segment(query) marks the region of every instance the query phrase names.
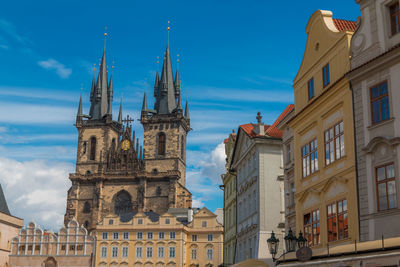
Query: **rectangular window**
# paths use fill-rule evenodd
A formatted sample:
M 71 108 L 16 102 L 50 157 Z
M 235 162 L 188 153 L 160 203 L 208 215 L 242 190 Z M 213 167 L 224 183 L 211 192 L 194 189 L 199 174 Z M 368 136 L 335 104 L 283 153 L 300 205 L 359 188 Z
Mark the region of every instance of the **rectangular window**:
M 377 193 L 378 207 L 378 211 L 381 211 L 394 208 L 397 208 L 396 193 L 395 175 L 394 164 L 393 163 L 382 166 L 376 168 L 376 181 Z
M 319 211 L 318 209 L 304 215 L 304 236 L 307 240 L 309 246 L 318 245 L 320 242 L 320 226 L 319 215 Z
M 137 240 L 142 240 L 143 238 L 143 233 L 141 232 L 137 232 Z
M 174 232 L 170 232 L 170 239 L 175 239 L 176 237 L 176 233 Z
M 307 85 L 308 83 L 308 99 L 311 100 L 314 96 L 314 79 L 312 78 L 308 81 Z
M 123 235 L 123 239 L 125 240 L 129 239 L 129 232 L 124 232 Z
M 294 183 L 291 183 L 290 186 L 290 191 L 291 189 L 290 194 L 290 205 L 294 205 L 295 203 L 294 194 L 295 196 L 295 189 L 296 191 Z
M 329 85 L 330 81 L 330 74 L 329 67 L 329 63 L 323 67 L 323 87 L 327 87 L 325 86 Z
M 151 240 L 152 238 L 153 240 L 153 233 L 152 232 L 148 232 L 147 235 L 147 239 Z
M 147 247 L 146 252 L 146 257 L 148 258 L 152 258 L 153 256 L 153 251 L 152 247 Z
M 291 159 L 292 155 L 291 144 L 288 144 L 286 147 L 286 155 L 287 153 L 286 158 L 286 163 L 290 163 L 292 161 L 292 157 Z
M 399 3 L 397 2 L 390 6 L 389 7 L 390 17 L 391 31 L 392 35 L 393 35 L 397 34 L 400 30 L 400 16 Z
M 107 247 L 101 247 L 101 256 L 102 258 L 106 258 L 107 256 Z
M 166 219 L 165 220 L 165 224 L 170 224 L 170 219 L 168 218 Z
M 103 232 L 102 234 L 102 238 L 103 240 L 107 240 L 108 238 L 108 232 Z
M 344 199 L 331 204 L 327 206 L 327 212 L 328 242 L 344 239 L 348 237 L 348 218 L 347 201 L 348 200 Z
M 213 235 L 212 234 L 208 234 L 208 237 L 207 238 L 209 242 L 213 241 Z
M 343 121 L 342 121 L 325 131 L 325 153 L 326 165 L 328 165 L 337 160 L 341 158 L 345 155 L 344 136 L 344 125 Z
M 118 256 L 118 247 L 112 247 L 112 256 L 113 258 L 117 258 Z
M 196 260 L 197 258 L 197 249 L 191 249 L 191 258 L 192 260 Z
M 128 258 L 128 253 L 129 255 L 128 251 L 129 253 L 129 248 L 125 246 L 125 247 L 122 248 L 122 257 L 124 258 Z
M 141 224 L 139 225 L 143 224 L 143 219 L 138 219 L 138 224 Z
M 136 247 L 136 258 L 142 258 L 142 247 Z
M 303 178 L 308 176 L 318 170 L 318 164 L 317 143 L 317 139 L 312 140 L 312 141 L 301 148 L 302 164 L 303 174 Z
M 114 240 L 118 240 L 119 236 L 119 233 L 118 232 L 114 232 L 113 234 L 113 238 Z
M 213 258 L 213 249 L 207 249 L 207 258 L 208 260 L 212 260 Z
M 373 124 L 383 121 L 388 120 L 390 117 L 389 104 L 388 91 L 388 87 L 387 82 L 384 82 L 380 84 L 371 88 L 370 90 L 371 114 L 372 118 L 371 119 Z
M 192 235 L 192 241 L 195 242 L 197 241 L 197 235 Z
M 159 239 L 161 240 L 165 238 L 165 233 L 163 232 L 159 232 Z
M 203 228 L 207 227 L 207 221 L 202 221 L 202 226 Z
M 169 247 L 169 258 L 175 258 L 175 247 Z
M 158 247 L 158 257 L 160 258 L 164 258 L 164 247 Z

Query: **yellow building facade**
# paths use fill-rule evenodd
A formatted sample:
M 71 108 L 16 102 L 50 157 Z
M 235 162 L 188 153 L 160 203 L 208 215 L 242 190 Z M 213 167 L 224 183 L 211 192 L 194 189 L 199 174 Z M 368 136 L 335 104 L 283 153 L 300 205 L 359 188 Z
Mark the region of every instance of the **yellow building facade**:
M 330 11 L 317 10 L 311 17 L 306 27 L 307 41 L 303 59 L 299 70 L 294 82 L 295 104 L 295 116 L 287 123 L 293 130 L 294 136 L 296 227 L 297 232 L 302 231 L 307 239 L 310 247 L 316 248 L 336 245 L 358 240 L 358 215 L 356 177 L 354 154 L 354 142 L 352 97 L 348 82 L 344 75 L 350 70 L 350 41 L 356 26 L 354 22 L 345 20 L 333 19 Z
M 193 211 L 188 209 L 189 215 L 181 217 L 174 214 L 167 213 L 160 215 L 153 212 L 141 212 L 120 217 L 115 215 L 106 216 L 102 223 L 94 231 L 97 241 L 96 248 L 96 262 L 95 266 L 104 267 L 130 266 L 139 267 L 206 266 L 217 266 L 223 262 L 223 226 L 217 222 L 216 215 L 206 208 L 203 208 L 193 215 Z

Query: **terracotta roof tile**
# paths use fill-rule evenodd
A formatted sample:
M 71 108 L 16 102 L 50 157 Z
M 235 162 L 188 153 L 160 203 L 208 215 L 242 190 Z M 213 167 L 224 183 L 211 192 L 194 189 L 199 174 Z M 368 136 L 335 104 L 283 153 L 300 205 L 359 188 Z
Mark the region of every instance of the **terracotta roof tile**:
M 276 138 L 282 138 L 282 136 L 283 132 L 277 128 L 277 126 L 290 112 L 294 109 L 294 105 L 290 103 L 280 115 L 277 119 L 266 132 L 267 135 Z
M 251 138 L 258 136 L 262 136 L 263 135 L 258 135 L 253 131 L 254 127 L 255 126 L 251 123 L 247 123 L 249 124 L 240 125 L 240 129 L 241 127 L 246 133 Z M 264 125 L 264 130 L 266 133 L 267 129 L 271 126 L 267 125 Z
M 351 31 L 355 31 L 357 26 L 357 25 L 355 21 L 344 20 L 340 19 L 333 19 L 334 24 L 336 28 L 340 31 L 347 31 L 345 30 Z

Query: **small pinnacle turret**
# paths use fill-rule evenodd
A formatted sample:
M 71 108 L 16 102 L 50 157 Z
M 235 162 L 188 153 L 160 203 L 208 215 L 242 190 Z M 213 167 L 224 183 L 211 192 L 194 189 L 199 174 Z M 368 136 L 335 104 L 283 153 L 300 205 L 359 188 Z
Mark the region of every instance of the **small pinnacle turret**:
M 146 91 L 144 91 L 144 94 L 142 106 L 142 111 L 141 109 L 142 113 L 144 112 L 147 112 L 148 108 L 147 107 L 147 102 Z
M 108 115 L 112 115 L 112 109 L 113 93 L 113 76 L 111 73 L 110 81 L 108 87 L 107 95 L 108 99 L 108 109 L 107 113 Z
M 82 107 L 82 89 L 81 91 L 80 99 L 79 103 L 77 115 L 76 120 L 77 122 L 82 120 L 83 116 Z
M 122 124 L 122 96 L 121 99 L 119 112 L 118 119 L 118 123 Z
M 189 120 L 190 119 L 189 110 L 188 102 L 186 99 L 185 111 L 185 115 L 184 113 L 185 118 Z

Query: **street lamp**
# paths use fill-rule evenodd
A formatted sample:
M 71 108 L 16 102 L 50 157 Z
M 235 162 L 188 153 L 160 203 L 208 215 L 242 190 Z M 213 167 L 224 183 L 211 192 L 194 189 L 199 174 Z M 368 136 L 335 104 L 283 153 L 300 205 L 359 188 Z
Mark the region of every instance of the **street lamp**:
M 297 239 L 295 235 L 294 236 L 290 227 L 287 237 L 286 235 L 284 238 L 286 247 L 286 251 L 288 252 L 292 252 L 296 250 L 296 247 Z
M 272 230 L 271 236 L 267 241 L 269 250 L 271 255 L 272 255 L 272 258 L 275 259 L 275 255 L 277 254 L 279 242 L 279 238 L 278 240 L 275 236 L 275 234 Z
M 301 249 L 306 246 L 307 242 L 307 240 L 303 235 L 301 231 L 300 230 L 299 235 L 298 239 L 293 233 L 291 229 L 290 228 L 288 234 L 284 237 L 286 248 L 287 251 L 277 258 L 275 257 L 278 251 L 279 239 L 275 238 L 275 234 L 272 230 L 271 236 L 267 241 L 270 254 L 272 255 L 272 259 L 274 262 L 278 260 L 283 256 L 288 253 L 297 251 L 296 250 L 296 243 L 298 247 L 298 249 Z M 279 265 L 279 260 L 278 263 Z
M 301 231 L 299 232 L 299 236 L 297 240 L 298 247 L 299 249 L 306 246 L 307 242 L 307 239 L 303 237 L 303 235 Z

